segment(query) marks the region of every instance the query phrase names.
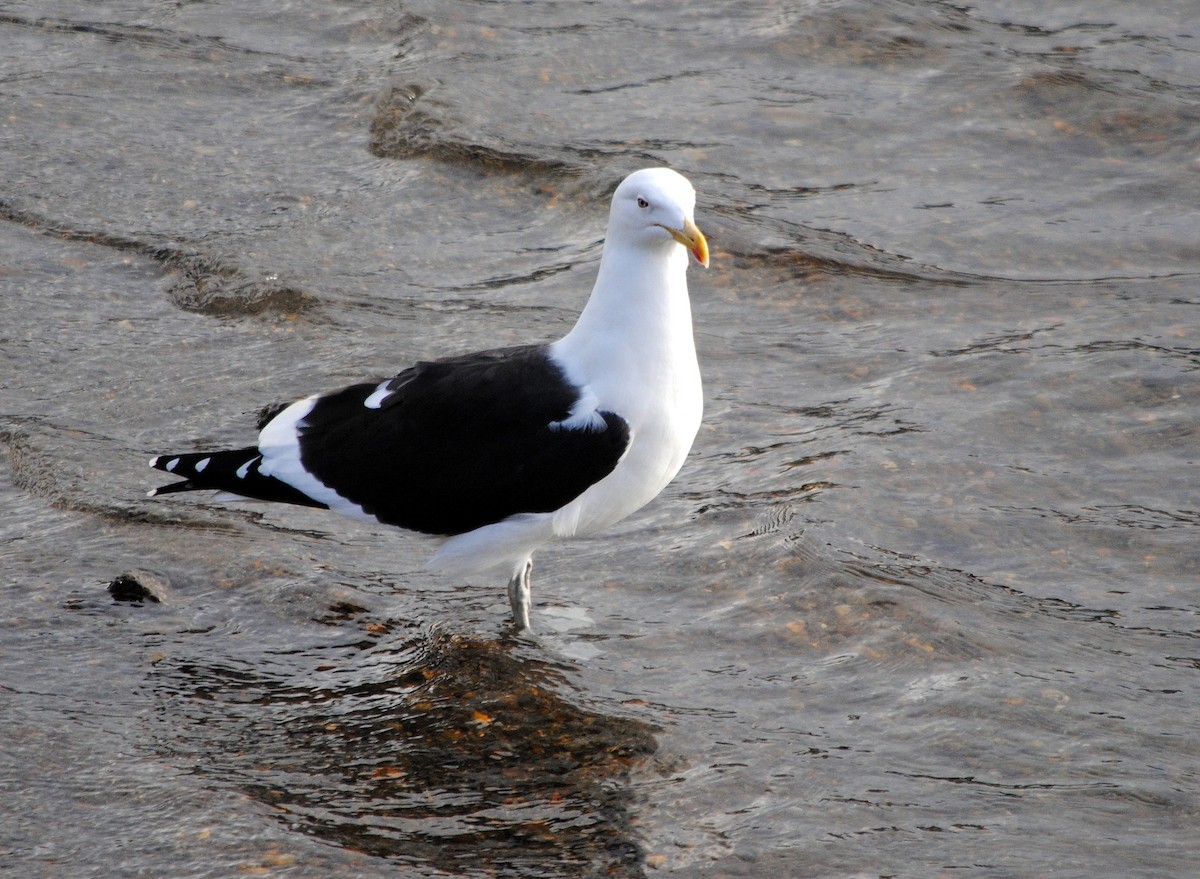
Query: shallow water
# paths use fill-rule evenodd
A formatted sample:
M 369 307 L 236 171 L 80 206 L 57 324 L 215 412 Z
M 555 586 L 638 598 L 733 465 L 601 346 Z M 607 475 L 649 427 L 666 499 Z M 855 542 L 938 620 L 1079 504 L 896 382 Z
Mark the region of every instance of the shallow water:
M 1194 871 L 1198 781 L 1200 345 L 1198 341 L 1200 62 L 1189 3 L 1034 3 L 400 4 L 142 3 L 2 3 L 0 171 L 0 507 L 0 546 L 10 618 L 0 638 L 1 873 L 23 876 L 647 876 L 1185 876 Z M 222 506 L 200 498 L 148 500 L 150 453 L 248 440 L 262 406 L 460 350 L 551 339 L 568 329 L 592 282 L 610 190 L 627 170 L 664 162 L 688 174 L 701 194 L 696 216 L 714 248 L 713 269 L 690 277 L 707 398 L 705 425 L 682 475 L 652 506 L 601 536 L 540 552 L 535 577 L 537 640 L 511 639 L 501 584 L 454 582 L 422 571 L 432 544 L 310 510 Z M 115 601 L 105 586 L 131 568 L 153 571 L 168 583 L 162 603 Z

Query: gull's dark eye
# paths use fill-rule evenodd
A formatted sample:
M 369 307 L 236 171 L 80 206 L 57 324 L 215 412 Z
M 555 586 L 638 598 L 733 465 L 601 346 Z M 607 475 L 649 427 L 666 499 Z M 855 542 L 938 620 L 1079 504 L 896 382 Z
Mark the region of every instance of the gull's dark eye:
M 637 203 L 638 207 L 644 209 L 649 207 L 649 202 L 644 198 L 639 196 L 637 199 Z

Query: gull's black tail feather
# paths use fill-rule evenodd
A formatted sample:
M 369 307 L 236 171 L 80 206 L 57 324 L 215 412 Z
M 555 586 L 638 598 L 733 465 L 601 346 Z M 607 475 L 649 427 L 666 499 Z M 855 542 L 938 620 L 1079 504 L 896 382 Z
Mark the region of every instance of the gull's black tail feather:
M 260 472 L 262 457 L 258 449 L 253 447 L 227 451 L 160 455 L 150 460 L 150 467 L 183 477 L 181 481 L 151 490 L 148 495 L 152 497 L 178 492 L 198 490 L 212 490 L 229 493 L 242 498 L 327 508 L 326 504 L 314 500 L 289 484 Z

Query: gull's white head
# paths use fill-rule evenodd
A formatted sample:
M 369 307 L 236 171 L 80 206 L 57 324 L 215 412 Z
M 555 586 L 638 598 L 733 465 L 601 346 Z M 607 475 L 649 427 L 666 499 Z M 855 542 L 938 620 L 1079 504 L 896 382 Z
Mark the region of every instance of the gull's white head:
M 709 258 L 706 239 L 694 223 L 695 192 L 689 181 L 677 172 L 664 168 L 650 168 L 631 173 L 619 186 L 613 196 L 607 236 L 609 240 L 658 249 L 672 247 L 676 242 L 684 246 L 700 264 L 707 267 Z

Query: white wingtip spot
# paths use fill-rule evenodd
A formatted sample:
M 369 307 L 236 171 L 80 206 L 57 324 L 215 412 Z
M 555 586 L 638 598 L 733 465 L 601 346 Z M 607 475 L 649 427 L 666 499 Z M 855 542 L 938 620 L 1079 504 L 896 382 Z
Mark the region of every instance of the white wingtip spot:
M 153 456 L 149 461 L 149 465 L 151 468 L 155 468 L 161 456 Z
M 241 479 L 245 479 L 246 478 L 251 467 L 255 462 L 261 460 L 262 455 L 256 455 L 237 469 L 236 476 Z
M 155 497 L 157 494 L 158 489 L 150 489 L 146 494 L 147 497 Z

